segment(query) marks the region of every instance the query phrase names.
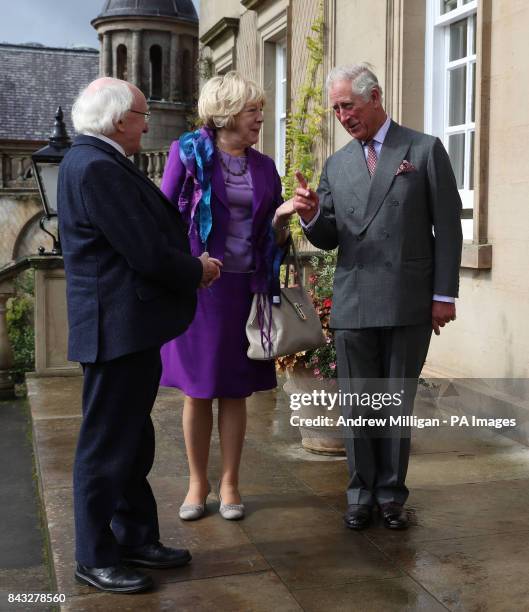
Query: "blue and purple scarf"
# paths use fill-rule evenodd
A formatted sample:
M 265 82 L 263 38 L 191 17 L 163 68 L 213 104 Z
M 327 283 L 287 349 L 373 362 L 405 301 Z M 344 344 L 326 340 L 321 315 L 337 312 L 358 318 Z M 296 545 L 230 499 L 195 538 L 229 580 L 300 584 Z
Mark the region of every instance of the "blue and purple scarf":
M 202 243 L 205 249 L 212 226 L 211 199 L 211 181 L 213 165 L 214 143 L 211 132 L 206 128 L 202 128 L 193 132 L 189 132 L 182 135 L 179 140 L 179 152 L 180 158 L 186 170 L 186 176 L 180 194 L 178 202 L 178 208 L 189 225 L 190 231 L 198 231 Z

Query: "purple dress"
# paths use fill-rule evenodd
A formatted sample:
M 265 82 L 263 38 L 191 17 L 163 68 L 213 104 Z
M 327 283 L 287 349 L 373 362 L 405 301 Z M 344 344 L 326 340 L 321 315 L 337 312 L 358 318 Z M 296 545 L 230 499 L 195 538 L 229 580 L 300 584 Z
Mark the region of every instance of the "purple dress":
M 249 397 L 253 392 L 273 388 L 277 385 L 274 362 L 250 360 L 247 356 L 248 343 L 245 330 L 253 295 L 250 288 L 251 274 L 254 268 L 252 249 L 252 212 L 253 190 L 251 176 L 249 170 L 241 176 L 230 174 L 223 168 L 222 172 L 229 206 L 230 217 L 227 229 L 221 276 L 210 288 L 199 289 L 197 309 L 194 320 L 185 333 L 164 345 L 161 350 L 163 369 L 160 385 L 178 388 L 191 397 L 209 399 L 221 397 L 238 398 Z M 238 172 L 246 163 L 246 158 L 237 158 L 221 152 L 224 163 L 231 171 Z

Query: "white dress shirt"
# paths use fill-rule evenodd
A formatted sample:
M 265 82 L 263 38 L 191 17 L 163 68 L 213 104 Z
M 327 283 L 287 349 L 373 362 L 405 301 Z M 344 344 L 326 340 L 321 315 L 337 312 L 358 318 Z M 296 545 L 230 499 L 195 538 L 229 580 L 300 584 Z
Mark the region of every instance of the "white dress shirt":
M 125 151 L 122 146 L 115 141 L 108 137 L 102 134 L 91 133 L 89 132 L 85 132 L 84 135 L 86 135 L 97 138 L 103 141 L 112 146 L 119 152 L 126 157 L 126 155 Z

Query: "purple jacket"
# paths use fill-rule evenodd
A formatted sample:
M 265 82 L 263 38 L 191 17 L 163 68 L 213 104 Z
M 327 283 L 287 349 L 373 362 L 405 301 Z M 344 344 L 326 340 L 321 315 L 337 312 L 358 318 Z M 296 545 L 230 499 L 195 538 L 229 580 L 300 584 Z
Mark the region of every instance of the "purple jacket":
M 251 289 L 255 293 L 266 293 L 269 289 L 267 277 L 267 253 L 269 253 L 270 227 L 275 210 L 283 202 L 281 182 L 273 160 L 252 148 L 247 149 L 248 161 L 253 187 L 252 243 L 255 271 L 252 275 Z M 213 158 L 213 170 L 211 182 L 211 209 L 213 221 L 211 233 L 208 239 L 207 248 L 209 255 L 223 261 L 228 227 L 230 219 L 230 211 L 220 162 L 215 151 Z M 178 141 L 174 141 L 171 146 L 160 189 L 176 207 L 185 178 L 185 168 L 180 159 Z M 196 229 L 192 227 L 188 230 L 192 254 L 198 256 L 205 250 Z

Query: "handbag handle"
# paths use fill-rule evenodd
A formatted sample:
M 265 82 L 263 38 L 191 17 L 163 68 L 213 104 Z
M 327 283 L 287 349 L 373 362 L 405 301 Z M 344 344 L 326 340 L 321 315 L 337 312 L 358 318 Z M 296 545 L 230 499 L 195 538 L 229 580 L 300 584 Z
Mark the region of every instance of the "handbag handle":
M 299 259 L 295 245 L 292 236 L 289 236 L 289 241 L 288 248 L 285 254 L 286 266 L 285 284 L 285 288 L 289 288 L 290 272 L 290 264 L 288 258 L 291 251 L 292 253 L 294 264 L 295 274 L 299 281 L 301 278 L 301 267 Z

